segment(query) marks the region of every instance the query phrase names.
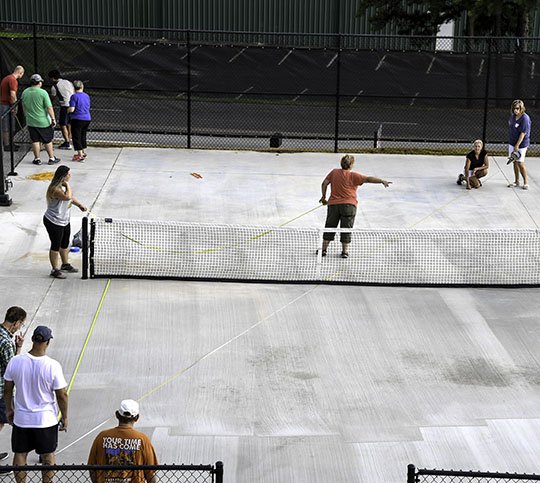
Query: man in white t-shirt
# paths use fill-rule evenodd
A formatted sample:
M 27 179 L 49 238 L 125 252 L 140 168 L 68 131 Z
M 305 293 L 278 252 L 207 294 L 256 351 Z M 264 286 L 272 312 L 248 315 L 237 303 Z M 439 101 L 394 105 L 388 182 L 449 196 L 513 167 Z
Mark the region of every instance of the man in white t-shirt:
M 49 72 L 48 76 L 52 83 L 51 92 L 51 97 L 53 101 L 58 98 L 60 108 L 58 118 L 64 141 L 63 143 L 58 146 L 58 149 L 71 149 L 71 129 L 68 111 L 70 104 L 70 97 L 75 93 L 73 84 L 68 80 L 62 78 L 60 72 L 57 70 L 53 70 Z
M 12 450 L 14 454 L 13 465 L 26 465 L 28 452 L 35 450 L 42 458 L 43 465 L 55 465 L 55 452 L 58 440 L 58 430 L 66 432 L 68 424 L 68 402 L 67 385 L 60 363 L 45 354 L 53 336 L 51 330 L 45 326 L 37 326 L 32 337 L 32 349 L 27 353 L 15 356 L 10 360 L 4 375 L 5 382 L 4 393 L 8 420 L 12 427 Z M 47 472 L 43 472 L 43 482 L 53 477 Z M 59 409 L 61 416 L 59 420 Z

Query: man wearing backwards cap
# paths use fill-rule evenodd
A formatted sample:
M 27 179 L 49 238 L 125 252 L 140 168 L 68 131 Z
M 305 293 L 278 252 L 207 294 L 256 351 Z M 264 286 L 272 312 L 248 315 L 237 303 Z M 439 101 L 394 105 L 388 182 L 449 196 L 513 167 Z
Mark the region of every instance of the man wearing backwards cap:
M 27 465 L 27 454 L 34 449 L 41 456 L 44 465 L 55 465 L 55 452 L 58 440 L 58 430 L 67 431 L 68 421 L 68 404 L 67 385 L 60 363 L 45 354 L 53 336 L 51 329 L 45 326 L 37 326 L 32 335 L 32 348 L 28 353 L 17 355 L 10 360 L 4 375 L 5 382 L 4 393 L 8 420 L 12 427 L 12 450 L 14 454 L 13 465 Z M 51 472 L 43 472 L 43 482 L 49 481 L 52 477 Z M 24 481 L 24 473 L 15 474 L 18 482 Z M 14 406 L 13 401 L 14 387 L 16 387 Z M 58 409 L 61 413 L 60 424 Z
M 98 434 L 93 443 L 88 459 L 88 465 L 119 465 L 123 466 L 138 465 L 158 465 L 155 450 L 150 440 L 145 434 L 134 429 L 134 424 L 139 420 L 139 405 L 135 400 L 128 399 L 122 401 L 115 414 L 119 422 L 117 427 L 105 430 Z M 90 471 L 90 476 L 93 483 L 105 483 L 121 481 L 128 483 L 156 483 L 157 479 L 153 470 L 123 470 L 97 471 Z

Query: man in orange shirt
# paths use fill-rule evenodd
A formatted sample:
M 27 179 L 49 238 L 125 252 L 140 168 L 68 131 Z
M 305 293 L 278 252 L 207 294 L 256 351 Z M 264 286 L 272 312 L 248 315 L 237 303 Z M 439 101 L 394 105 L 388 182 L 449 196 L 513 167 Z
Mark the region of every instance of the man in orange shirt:
M 134 424 L 139 420 L 139 405 L 136 401 L 130 399 L 121 401 L 119 409 L 115 413 L 119 423 L 117 427 L 105 430 L 98 434 L 93 443 L 88 459 L 88 465 L 112 465 L 123 466 L 127 468 L 120 470 L 90 470 L 91 483 L 114 483 L 118 482 L 141 483 L 157 483 L 155 472 L 150 470 L 129 470 L 129 466 L 136 465 L 157 465 L 158 463 L 154 448 L 149 438 L 145 434 L 134 429 Z
M 355 160 L 354 156 L 350 155 L 344 155 L 341 160 L 341 169 L 333 169 L 326 177 L 322 184 L 322 196 L 319 202 L 325 205 L 328 204 L 327 218 L 325 228 L 336 228 L 339 223 L 341 228 L 353 228 L 356 214 L 357 203 L 357 188 L 365 183 L 377 183 L 384 184 L 385 188 L 389 186 L 391 182 L 375 177 L 369 176 L 365 176 L 352 170 Z M 342 232 L 340 238 L 342 245 L 342 249 L 341 258 L 348 258 L 349 254 L 349 247 L 351 240 L 351 234 Z M 322 256 L 326 256 L 328 247 L 335 236 L 335 232 L 325 232 L 323 236 Z M 331 185 L 331 194 L 328 202 L 326 199 L 327 187 Z
M 4 148 L 6 151 L 10 150 L 10 128 L 9 117 L 3 115 L 11 110 L 12 117 L 11 122 L 11 128 L 13 133 L 15 125 L 15 118 L 16 111 L 11 108 L 17 102 L 18 81 L 24 74 L 24 68 L 21 66 L 17 66 L 12 73 L 3 78 L 0 84 L 0 99 L 1 105 L 0 116 L 2 116 L 2 136 Z M 18 147 L 14 146 L 14 150 L 18 150 Z

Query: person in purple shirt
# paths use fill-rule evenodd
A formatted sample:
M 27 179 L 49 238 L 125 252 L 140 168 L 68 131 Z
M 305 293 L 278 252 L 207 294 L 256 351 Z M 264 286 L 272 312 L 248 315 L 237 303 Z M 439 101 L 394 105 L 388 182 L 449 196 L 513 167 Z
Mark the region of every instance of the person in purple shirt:
M 68 111 L 71 115 L 71 126 L 74 149 L 77 151 L 71 160 L 76 161 L 83 162 L 87 156 L 86 152 L 87 144 L 87 131 L 91 121 L 90 108 L 90 97 L 84 91 L 84 83 L 78 79 L 72 82 L 76 92 L 71 96 Z
M 529 116 L 525 112 L 525 106 L 522 100 L 517 99 L 512 102 L 510 118 L 508 122 L 509 126 L 509 137 L 508 146 L 509 162 L 513 162 L 515 181 L 507 186 L 510 187 L 519 187 L 519 179 L 520 173 L 523 178 L 523 183 L 522 188 L 525 190 L 529 189 L 527 171 L 525 165 L 525 158 L 527 149 L 530 143 L 530 135 L 531 121 Z

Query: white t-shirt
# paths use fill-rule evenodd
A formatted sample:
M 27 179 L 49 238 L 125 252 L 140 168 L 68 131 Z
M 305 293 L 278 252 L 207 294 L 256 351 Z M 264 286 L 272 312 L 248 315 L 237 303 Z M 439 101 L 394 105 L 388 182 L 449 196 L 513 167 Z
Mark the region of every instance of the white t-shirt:
M 57 361 L 47 356 L 37 357 L 25 352 L 25 354 L 14 356 L 9 362 L 4 375 L 5 380 L 14 382 L 15 386 L 14 413 L 14 424 L 19 427 L 40 428 L 46 428 L 58 424 L 58 408 L 56 399 L 55 390 L 68 387 L 61 366 Z
M 56 85 L 51 86 L 51 95 L 58 98 L 60 105 L 64 107 L 69 107 L 70 98 L 74 93 L 74 88 L 73 84 L 69 81 L 65 79 L 59 79 Z

